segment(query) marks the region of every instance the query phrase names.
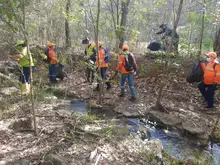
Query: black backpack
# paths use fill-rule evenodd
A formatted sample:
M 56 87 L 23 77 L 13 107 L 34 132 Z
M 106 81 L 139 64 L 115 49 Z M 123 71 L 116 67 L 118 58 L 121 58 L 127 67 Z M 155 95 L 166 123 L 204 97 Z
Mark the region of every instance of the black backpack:
M 135 64 L 133 56 L 129 53 L 130 54 L 126 54 L 125 57 L 125 63 L 124 68 L 125 66 L 126 71 L 129 71 L 127 72 L 134 70 L 136 71 L 136 64 Z
M 44 55 L 45 54 L 47 58 L 42 60 L 44 61 L 44 62 L 49 64 L 50 60 L 49 55 L 49 48 L 47 46 L 44 51 Z
M 186 81 L 190 83 L 197 82 L 201 82 L 203 79 L 204 71 L 202 69 L 201 64 L 200 66 L 201 61 L 199 61 L 193 64 L 191 72 L 189 73 L 186 79 Z M 215 63 L 213 67 L 215 70 L 216 63 Z

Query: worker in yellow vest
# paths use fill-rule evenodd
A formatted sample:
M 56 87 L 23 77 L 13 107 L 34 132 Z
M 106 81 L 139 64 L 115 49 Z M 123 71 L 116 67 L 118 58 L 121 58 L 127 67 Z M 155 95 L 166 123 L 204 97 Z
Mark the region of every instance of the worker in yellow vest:
M 93 83 L 95 75 L 94 77 L 94 73 L 95 74 L 94 68 L 96 60 L 96 49 L 95 44 L 91 42 L 88 38 L 87 38 L 82 41 L 83 42 L 81 43 L 86 45 L 85 51 L 84 54 L 85 52 L 85 57 L 87 64 L 88 65 L 86 70 L 87 82 L 89 82 L 91 84 Z
M 21 85 L 21 93 L 22 95 L 27 94 L 29 94 L 30 90 L 30 66 L 34 67 L 34 63 L 31 54 L 30 55 L 30 60 L 27 51 L 28 51 L 27 48 L 25 41 L 21 40 L 18 40 L 16 44 L 16 49 L 17 49 L 19 53 L 15 55 L 9 55 L 8 57 L 17 61 L 18 61 L 19 65 L 20 73 L 20 80 L 22 84 Z

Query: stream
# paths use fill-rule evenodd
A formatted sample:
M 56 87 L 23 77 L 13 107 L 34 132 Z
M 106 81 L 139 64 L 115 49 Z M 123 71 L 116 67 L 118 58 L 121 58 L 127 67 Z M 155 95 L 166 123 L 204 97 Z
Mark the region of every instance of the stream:
M 199 155 L 205 154 L 205 155 L 213 157 L 213 165 L 220 165 L 220 147 L 216 144 L 211 144 L 211 141 L 207 147 L 200 147 L 196 145 L 191 143 L 189 139 L 187 137 L 183 137 L 179 134 L 175 132 L 170 131 L 166 129 L 158 127 L 156 122 L 153 122 L 145 119 L 133 118 L 127 118 L 127 120 L 122 120 L 123 125 L 128 127 L 129 128 L 129 132 L 133 134 L 139 134 L 140 132 L 139 128 L 146 129 L 147 135 L 148 136 L 143 137 L 142 140 L 146 139 L 150 140 L 154 139 L 158 139 L 161 140 L 165 151 L 168 152 L 169 155 L 174 157 L 180 160 L 184 160 L 192 157 L 193 156 L 195 157 Z M 83 115 L 84 114 L 92 114 L 104 119 L 110 119 L 116 116 L 116 115 L 117 114 L 112 111 L 106 111 L 94 109 L 90 110 L 87 109 L 87 102 L 85 101 L 73 100 L 71 104 L 72 104 L 72 109 L 77 112 Z

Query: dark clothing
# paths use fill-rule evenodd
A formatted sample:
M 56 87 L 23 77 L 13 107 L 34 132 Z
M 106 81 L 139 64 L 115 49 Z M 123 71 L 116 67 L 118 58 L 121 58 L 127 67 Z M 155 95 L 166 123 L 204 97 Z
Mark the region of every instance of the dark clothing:
M 163 43 L 164 41 L 163 46 L 163 50 L 164 50 L 166 51 L 168 47 L 168 37 L 172 37 L 172 33 L 173 29 L 168 28 L 170 27 L 164 26 L 160 26 L 160 28 L 161 30 L 155 34 L 163 34 L 162 41 Z M 178 52 L 179 36 L 175 31 L 174 37 L 172 39 L 173 49 L 177 52 Z
M 100 68 L 101 74 L 101 78 L 106 81 L 105 83 L 107 87 L 107 90 L 111 88 L 111 84 L 110 83 L 107 79 L 107 68 Z M 96 89 L 99 90 L 99 85 L 98 83 Z
M 214 97 L 216 86 L 216 84 L 208 85 L 204 84 L 204 82 L 200 82 L 198 86 L 199 89 L 206 102 L 208 103 L 208 108 L 213 108 L 214 102 Z
M 22 67 L 22 69 L 20 73 L 20 80 L 22 83 L 23 84 L 27 83 L 30 84 L 30 67 Z
M 51 83 L 56 83 L 57 82 L 56 78 L 57 68 L 57 64 L 50 64 L 49 67 L 49 79 Z
M 87 74 L 86 72 L 87 77 L 87 81 L 91 83 L 93 83 L 95 75 L 94 76 L 95 72 L 94 70 L 89 68 L 88 66 L 87 68 Z
M 147 48 L 151 50 L 152 51 L 157 51 L 161 49 L 161 47 L 159 43 L 155 40 L 154 40 L 151 42 L 150 43 Z
M 106 80 L 105 85 L 106 83 L 107 89 L 109 89 L 111 88 L 111 85 L 109 81 L 107 81 L 107 68 L 100 68 L 101 72 L 101 75 L 102 79 Z

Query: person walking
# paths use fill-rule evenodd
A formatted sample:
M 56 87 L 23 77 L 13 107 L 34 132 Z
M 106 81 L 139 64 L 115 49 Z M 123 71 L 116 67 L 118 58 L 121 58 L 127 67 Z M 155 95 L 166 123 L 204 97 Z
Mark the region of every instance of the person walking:
M 111 79 L 115 78 L 119 71 L 121 73 L 120 80 L 120 85 L 121 91 L 119 97 L 124 97 L 125 95 L 125 85 L 126 79 L 128 80 L 128 84 L 131 91 L 131 97 L 129 100 L 133 102 L 134 101 L 136 100 L 136 97 L 134 83 L 134 73 L 135 75 L 137 68 L 137 64 L 134 56 L 130 51 L 129 53 L 129 48 L 127 45 L 123 45 L 122 47 L 122 51 L 119 56 L 118 62 L 114 76 Z
M 204 72 L 204 80 L 198 84 L 198 87 L 207 104 L 206 108 L 211 109 L 215 108 L 214 107 L 214 97 L 216 88 L 219 83 L 220 85 L 220 64 L 216 62 L 217 54 L 214 52 L 210 52 L 207 54 L 208 60 L 207 58 L 208 63 L 206 65 L 204 62 L 200 63 L 201 66 Z

